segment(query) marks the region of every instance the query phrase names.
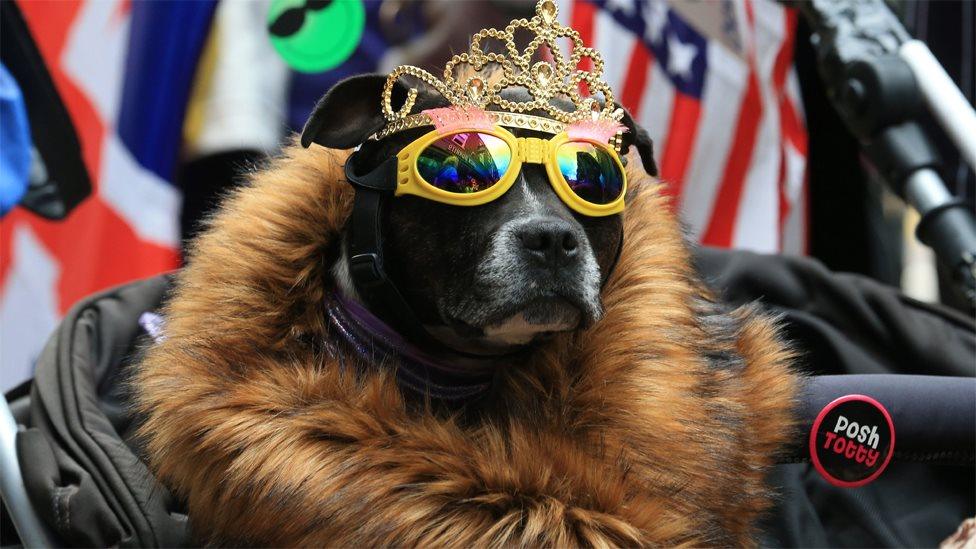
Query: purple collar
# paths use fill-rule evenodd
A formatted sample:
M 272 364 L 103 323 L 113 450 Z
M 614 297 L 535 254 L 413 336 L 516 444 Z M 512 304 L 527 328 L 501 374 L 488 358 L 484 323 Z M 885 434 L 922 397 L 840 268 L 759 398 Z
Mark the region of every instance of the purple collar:
M 341 337 L 366 365 L 395 364 L 396 378 L 400 386 L 418 394 L 446 401 L 459 401 L 480 396 L 486 392 L 491 385 L 494 363 L 486 359 L 483 364 L 472 363 L 471 359 L 462 360 L 455 357 L 429 353 L 407 340 L 359 303 L 346 298 L 335 290 L 327 300 L 327 314 L 337 336 Z

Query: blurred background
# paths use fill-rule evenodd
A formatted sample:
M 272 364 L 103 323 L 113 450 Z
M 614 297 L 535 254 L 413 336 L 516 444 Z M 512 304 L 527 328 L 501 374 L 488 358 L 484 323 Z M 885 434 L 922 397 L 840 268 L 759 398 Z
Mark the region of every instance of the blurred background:
M 120 283 L 179 268 L 184 246 L 223 194 L 299 131 L 317 99 L 334 83 L 348 76 L 412 63 L 438 74 L 451 55 L 467 49 L 469 36 L 481 28 L 505 26 L 513 18 L 532 16 L 534 1 L 448 0 L 282 0 L 165 2 L 142 0 L 0 1 L 0 141 L 0 386 L 5 390 L 30 377 L 34 361 L 62 315 L 83 296 Z M 915 217 L 863 162 L 859 148 L 828 101 L 817 70 L 808 28 L 794 10 L 771 0 L 559 0 L 559 19 L 577 29 L 585 42 L 603 52 L 605 77 L 619 100 L 651 134 L 662 178 L 692 238 L 706 245 L 815 256 L 834 270 L 860 273 L 901 288 L 914 298 L 963 306 L 941 277 L 930 251 L 914 239 Z M 964 1 L 899 1 L 890 3 L 912 35 L 926 42 L 972 104 L 973 100 L 974 2 Z M 952 191 L 973 206 L 974 177 L 931 119 L 926 126 L 944 156 L 943 176 Z

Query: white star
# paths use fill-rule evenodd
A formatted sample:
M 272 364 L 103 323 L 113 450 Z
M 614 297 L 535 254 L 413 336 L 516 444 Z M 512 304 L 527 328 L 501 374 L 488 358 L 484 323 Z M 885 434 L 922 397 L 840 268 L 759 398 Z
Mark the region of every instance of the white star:
M 693 62 L 697 54 L 697 48 L 692 44 L 688 44 L 681 42 L 676 35 L 670 34 L 668 37 L 669 57 L 668 62 L 668 72 L 674 75 L 679 76 L 684 80 L 689 80 L 691 77 L 691 70 Z
M 642 15 L 645 21 L 645 38 L 656 44 L 660 42 L 667 20 L 668 9 L 663 0 L 650 0 L 643 4 Z
M 631 17 L 634 13 L 634 0 L 607 0 L 606 5 L 607 9 L 614 11 L 618 10 Z

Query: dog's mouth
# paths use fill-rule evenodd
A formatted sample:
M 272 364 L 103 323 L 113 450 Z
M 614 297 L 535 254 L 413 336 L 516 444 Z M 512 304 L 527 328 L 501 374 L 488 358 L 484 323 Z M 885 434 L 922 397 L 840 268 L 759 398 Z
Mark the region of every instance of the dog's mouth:
M 511 345 L 524 345 L 537 338 L 551 335 L 555 333 L 574 330 L 581 324 L 583 314 L 579 307 L 561 296 L 550 296 L 533 299 L 515 313 L 488 324 L 482 330 L 485 338 L 494 342 Z
M 489 316 L 479 319 L 478 325 L 461 318 L 447 318 L 444 325 L 427 327 L 432 334 L 451 346 L 471 352 L 490 354 L 508 351 L 552 336 L 557 333 L 575 330 L 592 321 L 583 304 L 561 295 L 550 294 L 536 296 L 521 303 L 514 303 L 496 310 Z

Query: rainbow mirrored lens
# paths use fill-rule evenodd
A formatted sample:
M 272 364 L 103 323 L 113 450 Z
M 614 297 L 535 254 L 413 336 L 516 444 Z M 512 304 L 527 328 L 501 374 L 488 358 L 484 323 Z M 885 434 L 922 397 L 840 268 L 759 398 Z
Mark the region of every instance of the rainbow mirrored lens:
M 623 186 L 623 175 L 618 164 L 608 150 L 588 142 L 568 142 L 559 147 L 556 154 L 557 162 L 561 173 L 574 193 L 585 201 L 598 205 L 610 204 L 620 197 Z
M 430 185 L 449 192 L 462 194 L 478 192 L 489 188 L 498 183 L 508 170 L 512 160 L 512 152 L 505 141 L 492 135 L 475 132 L 463 132 L 449 135 L 437 140 L 426 147 L 417 160 L 417 168 L 420 175 Z

